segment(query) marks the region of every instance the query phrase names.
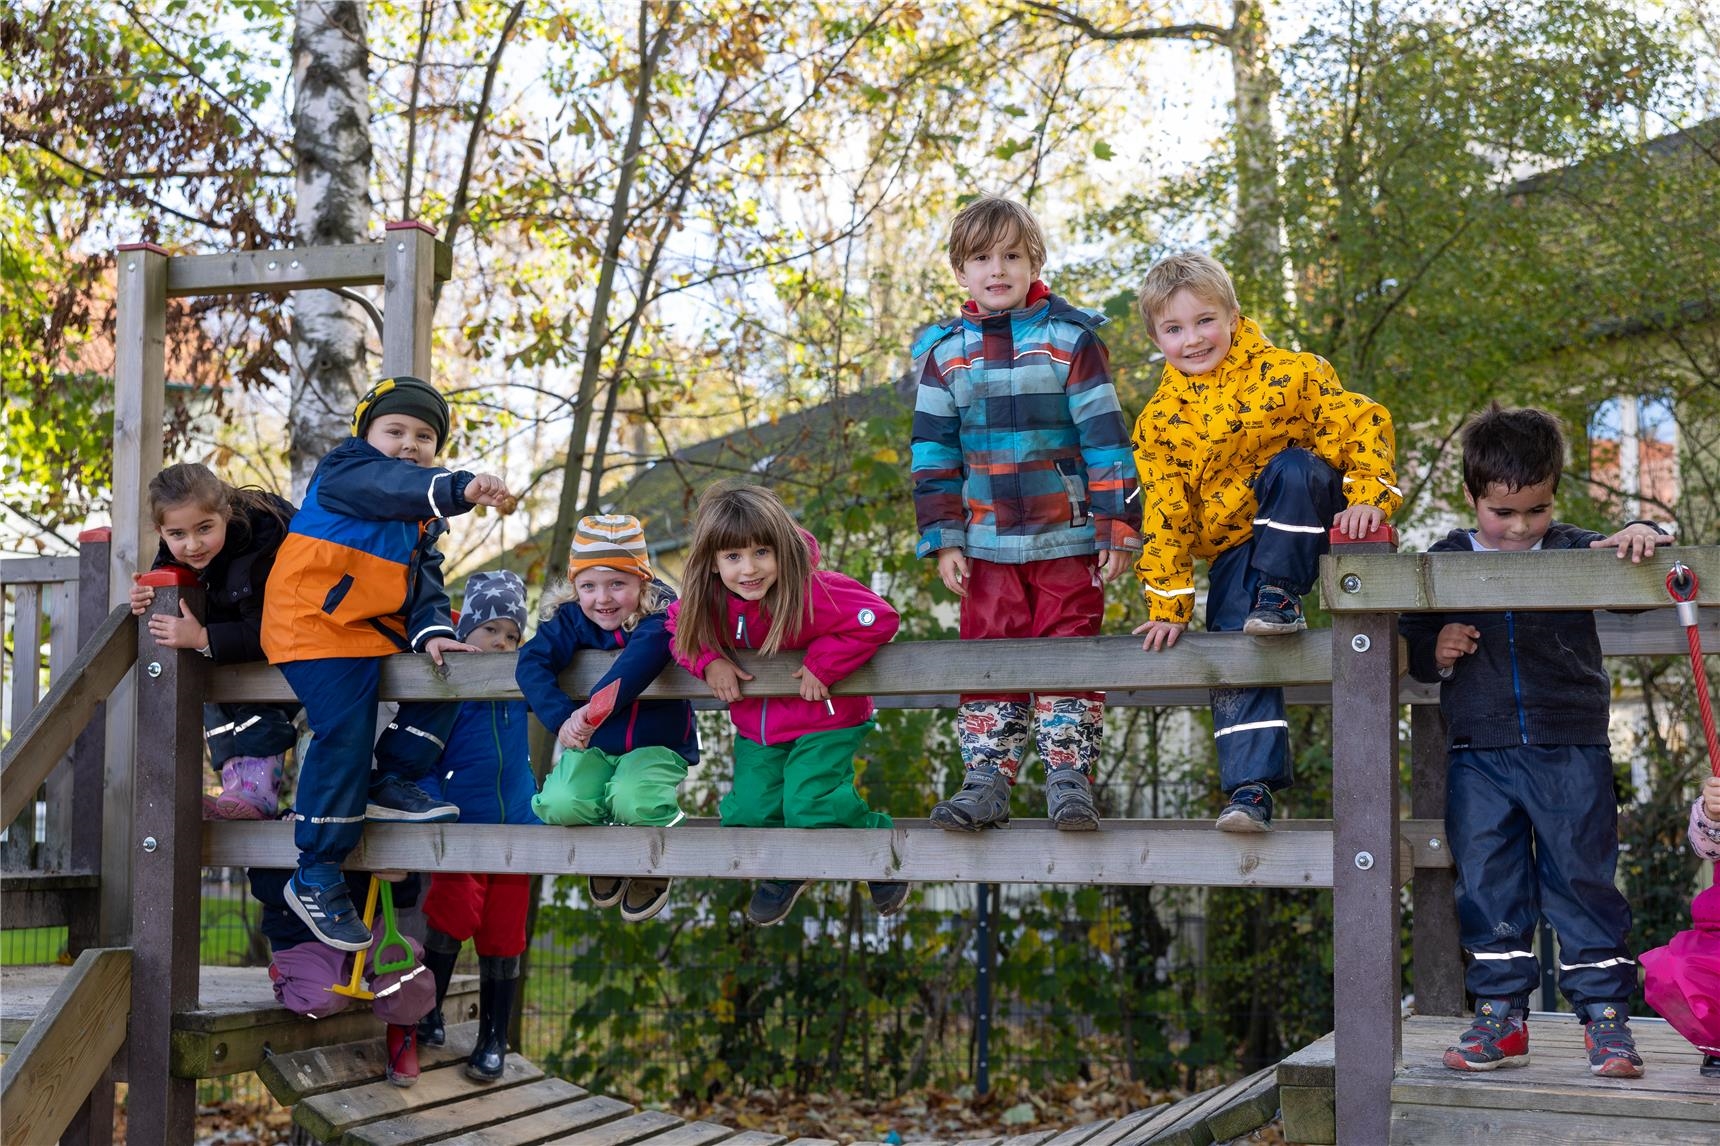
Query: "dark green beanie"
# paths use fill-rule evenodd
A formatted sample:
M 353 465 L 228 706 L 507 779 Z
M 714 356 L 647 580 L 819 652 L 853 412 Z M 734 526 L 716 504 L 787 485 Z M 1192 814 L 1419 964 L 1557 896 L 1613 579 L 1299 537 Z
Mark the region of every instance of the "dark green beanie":
M 449 407 L 442 395 L 423 380 L 409 376 L 400 376 L 380 382 L 360 400 L 354 414 L 353 433 L 355 437 L 364 438 L 375 419 L 386 414 L 402 414 L 419 418 L 435 430 L 437 437 L 437 453 L 441 451 L 446 442 L 449 428 Z

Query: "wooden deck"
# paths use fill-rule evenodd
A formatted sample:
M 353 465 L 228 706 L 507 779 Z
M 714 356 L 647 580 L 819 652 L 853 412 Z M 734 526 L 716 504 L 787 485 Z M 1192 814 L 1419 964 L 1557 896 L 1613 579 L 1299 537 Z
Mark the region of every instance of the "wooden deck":
M 1530 1018 L 1531 1062 L 1526 1066 L 1482 1074 L 1457 1073 L 1442 1066 L 1441 1056 L 1469 1020 L 1465 1017 L 1411 1016 L 1403 1025 L 1403 1060 L 1391 1088 L 1391 1144 L 1459 1146 L 1535 1141 L 1540 1146 L 1607 1143 L 1692 1144 L 1720 1141 L 1720 1081 L 1699 1076 L 1700 1054 L 1662 1020 L 1632 1017 L 1631 1026 L 1645 1061 L 1645 1076 L 1638 1080 L 1601 1079 L 1588 1074 L 1581 1027 L 1570 1014 L 1534 1012 Z M 1285 1132 L 1292 1143 L 1333 1144 L 1333 1044 L 1329 1035 L 1286 1059 L 1277 1069 Z

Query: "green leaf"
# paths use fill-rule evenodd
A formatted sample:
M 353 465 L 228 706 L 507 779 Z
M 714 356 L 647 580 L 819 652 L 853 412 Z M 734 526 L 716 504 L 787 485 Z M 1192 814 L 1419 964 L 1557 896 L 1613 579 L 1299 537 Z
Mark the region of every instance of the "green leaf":
M 1109 143 L 1103 140 L 1099 140 L 1094 143 L 1092 150 L 1094 157 L 1102 161 L 1107 161 L 1113 158 L 1115 154 L 1114 150 Z

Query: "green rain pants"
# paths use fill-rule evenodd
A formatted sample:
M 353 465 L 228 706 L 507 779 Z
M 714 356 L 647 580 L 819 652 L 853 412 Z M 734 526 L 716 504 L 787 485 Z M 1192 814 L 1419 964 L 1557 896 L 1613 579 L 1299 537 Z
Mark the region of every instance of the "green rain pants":
M 870 810 L 855 786 L 855 755 L 876 725 L 868 722 L 852 727 L 808 734 L 782 744 L 765 746 L 740 736 L 735 736 L 733 788 L 719 805 L 723 826 L 819 828 L 889 828 L 893 822 L 887 813 Z
M 671 826 L 686 817 L 678 802 L 677 789 L 689 769 L 682 757 L 668 747 L 655 746 L 636 749 L 617 757 L 597 749 L 566 749 L 532 801 L 532 809 L 546 825 L 596 825 Z

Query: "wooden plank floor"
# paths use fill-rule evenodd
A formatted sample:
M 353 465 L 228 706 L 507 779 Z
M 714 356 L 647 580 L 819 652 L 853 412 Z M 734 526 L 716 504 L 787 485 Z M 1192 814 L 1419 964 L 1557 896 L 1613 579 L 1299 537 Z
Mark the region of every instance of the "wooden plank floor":
M 1466 1026 L 1468 1018 L 1414 1015 L 1403 1023 L 1403 1061 L 1393 1085 L 1392 1143 L 1457 1145 L 1536 1140 L 1538 1146 L 1557 1146 L 1564 1143 L 1690 1143 L 1720 1141 L 1720 1081 L 1699 1076 L 1700 1054 L 1661 1019 L 1633 1017 L 1630 1023 L 1646 1065 L 1643 1079 L 1601 1079 L 1588 1073 L 1581 1026 L 1571 1015 L 1535 1012 L 1530 1017 L 1530 1064 L 1488 1073 L 1462 1073 L 1443 1067 L 1442 1055 Z M 1331 1142 L 1329 1106 L 1333 1072 L 1330 1034 L 1280 1063 L 1278 1079 L 1283 1093 L 1286 1135 L 1294 1142 Z

